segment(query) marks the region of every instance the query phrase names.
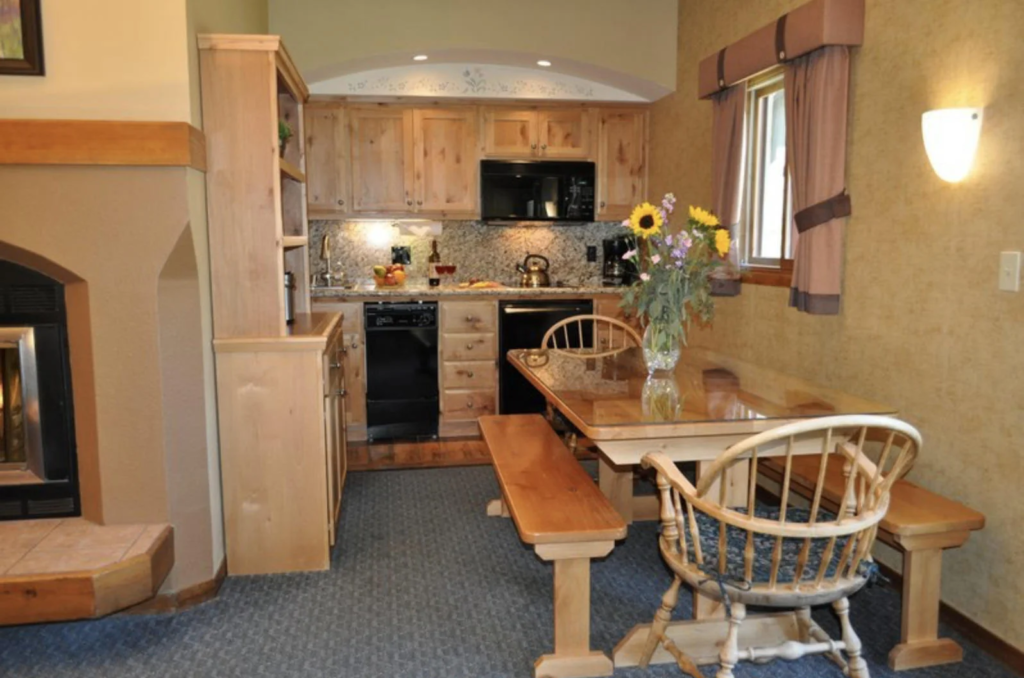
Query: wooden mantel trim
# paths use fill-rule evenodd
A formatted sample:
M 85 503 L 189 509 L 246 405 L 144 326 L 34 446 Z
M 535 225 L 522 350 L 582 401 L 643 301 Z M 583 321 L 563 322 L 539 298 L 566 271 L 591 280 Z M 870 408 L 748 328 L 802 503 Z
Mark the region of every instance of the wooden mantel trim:
M 89 120 L 0 120 L 0 165 L 86 165 L 125 166 L 180 166 L 206 171 L 206 141 L 202 131 L 184 122 L 95 121 Z

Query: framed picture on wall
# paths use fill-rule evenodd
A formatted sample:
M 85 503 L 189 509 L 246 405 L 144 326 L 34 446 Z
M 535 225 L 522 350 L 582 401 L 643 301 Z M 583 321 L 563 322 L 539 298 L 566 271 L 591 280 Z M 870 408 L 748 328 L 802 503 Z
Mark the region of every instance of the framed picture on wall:
M 42 38 L 40 15 L 40 0 L 0 0 L 0 75 L 44 75 L 44 68 Z

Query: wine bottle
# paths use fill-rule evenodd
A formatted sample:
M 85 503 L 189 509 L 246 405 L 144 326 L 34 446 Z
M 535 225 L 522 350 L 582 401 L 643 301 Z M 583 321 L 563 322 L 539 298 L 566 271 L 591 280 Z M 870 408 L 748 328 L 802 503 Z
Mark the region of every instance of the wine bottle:
M 438 270 L 438 266 L 441 262 L 441 258 L 438 249 L 438 245 L 436 240 L 432 240 L 431 247 L 431 252 L 428 258 L 428 272 L 429 286 L 436 287 L 440 285 L 440 274 Z

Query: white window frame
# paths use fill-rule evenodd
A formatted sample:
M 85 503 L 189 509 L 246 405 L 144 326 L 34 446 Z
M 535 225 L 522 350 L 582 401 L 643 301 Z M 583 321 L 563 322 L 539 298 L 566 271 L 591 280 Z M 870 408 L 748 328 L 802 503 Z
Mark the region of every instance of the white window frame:
M 763 191 L 762 180 L 763 173 L 759 171 L 765 158 L 765 145 L 763 111 L 762 101 L 768 96 L 784 89 L 784 75 L 781 67 L 770 71 L 748 82 L 745 117 L 746 135 L 743 187 L 743 203 L 741 213 L 741 264 L 744 268 L 779 269 L 790 269 L 792 265 L 792 192 L 788 171 L 785 179 L 784 216 L 785 222 L 782 229 L 782 258 L 767 258 L 756 255 L 755 244 L 760 229 L 758 221 L 760 217 Z

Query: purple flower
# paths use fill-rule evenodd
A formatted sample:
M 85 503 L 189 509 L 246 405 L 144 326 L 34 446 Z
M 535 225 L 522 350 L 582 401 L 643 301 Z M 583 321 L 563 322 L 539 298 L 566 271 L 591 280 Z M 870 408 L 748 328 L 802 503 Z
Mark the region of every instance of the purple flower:
M 643 271 L 640 275 L 640 279 L 645 282 L 649 281 L 651 276 L 647 273 Z
M 637 251 L 635 250 L 628 250 L 622 257 L 623 260 L 629 260 L 633 258 L 637 255 Z
M 664 240 L 664 241 L 666 245 L 671 247 L 673 243 L 673 239 L 671 234 L 667 234 Z
M 652 264 L 656 264 L 660 263 L 661 259 L 661 255 L 655 254 L 651 257 L 651 262 Z
M 680 246 L 672 251 L 671 253 L 674 258 L 678 260 L 686 258 L 688 248 L 684 246 Z
M 663 199 L 662 205 L 664 212 L 669 213 L 673 212 L 676 199 L 673 193 L 666 193 Z

